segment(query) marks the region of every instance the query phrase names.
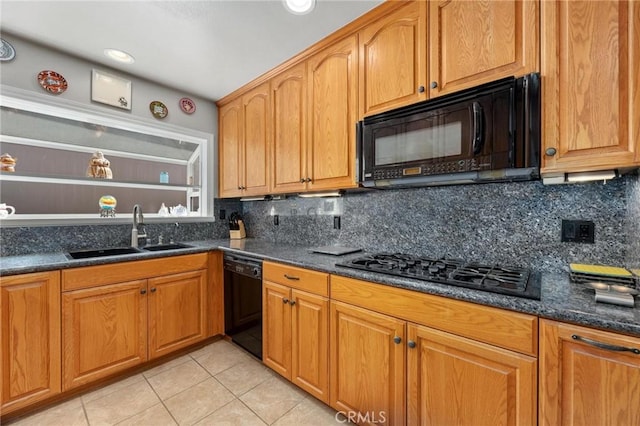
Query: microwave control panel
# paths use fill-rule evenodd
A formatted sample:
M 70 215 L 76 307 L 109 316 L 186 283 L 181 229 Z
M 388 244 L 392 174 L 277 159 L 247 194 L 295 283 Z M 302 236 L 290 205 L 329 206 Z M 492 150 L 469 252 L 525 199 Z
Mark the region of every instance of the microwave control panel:
M 419 165 L 410 167 L 388 167 L 375 169 L 372 176 L 374 180 L 383 179 L 396 179 L 405 177 L 420 176 L 427 176 L 434 175 L 486 170 L 491 168 L 491 156 L 483 156 L 470 159 Z

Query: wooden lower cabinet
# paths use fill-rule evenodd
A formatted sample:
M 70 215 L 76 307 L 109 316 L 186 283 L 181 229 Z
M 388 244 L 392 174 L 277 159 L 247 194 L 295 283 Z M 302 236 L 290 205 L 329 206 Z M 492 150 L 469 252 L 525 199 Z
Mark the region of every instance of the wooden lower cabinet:
M 441 331 L 409 323 L 408 328 L 407 370 L 408 396 L 408 425 L 535 425 L 537 412 L 537 367 L 537 362 L 534 358 Z
M 148 279 L 149 359 L 156 358 L 204 339 L 207 333 L 206 314 L 206 293 L 207 287 L 206 270 L 196 271 Z
M 141 363 L 147 360 L 147 300 L 146 296 L 147 286 L 146 279 L 62 293 L 62 302 L 63 380 L 63 389 L 68 390 L 88 383 Z
M 62 292 L 63 391 L 69 390 L 111 375 L 205 339 L 208 331 L 207 318 L 207 267 L 209 260 L 207 253 L 135 262 L 85 267 L 63 271 L 63 287 L 71 290 Z M 164 271 L 166 275 L 157 276 L 158 271 Z
M 360 424 L 373 424 L 402 425 L 405 421 L 405 330 L 406 322 L 389 316 L 339 302 L 331 301 L 330 334 L 330 405 L 341 413 L 347 418 Z
M 53 271 L 12 276 L 0 277 L 0 350 L 0 373 L 1 380 L 0 397 L 1 403 L 0 414 L 4 415 L 60 393 L 61 389 L 60 346 L 60 271 Z
M 540 425 L 640 425 L 640 339 L 598 330 L 546 320 L 540 322 L 540 388 L 539 409 Z
M 271 282 L 265 281 L 263 285 L 263 363 L 288 379 L 321 401 L 328 402 L 328 298 L 316 295 Z

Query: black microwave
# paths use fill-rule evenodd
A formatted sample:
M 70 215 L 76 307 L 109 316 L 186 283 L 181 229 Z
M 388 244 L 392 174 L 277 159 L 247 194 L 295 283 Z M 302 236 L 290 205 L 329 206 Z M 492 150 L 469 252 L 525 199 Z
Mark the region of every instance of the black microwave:
M 419 186 L 538 179 L 539 175 L 540 159 L 540 75 L 536 73 L 517 78 L 510 77 L 452 94 L 371 116 L 358 123 L 359 167 L 360 183 L 366 187 L 378 187 Z

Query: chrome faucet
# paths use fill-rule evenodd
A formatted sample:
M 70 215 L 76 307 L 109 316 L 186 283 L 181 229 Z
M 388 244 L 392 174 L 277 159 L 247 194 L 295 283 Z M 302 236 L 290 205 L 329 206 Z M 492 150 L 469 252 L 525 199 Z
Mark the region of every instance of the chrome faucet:
M 139 247 L 139 239 L 147 237 L 144 226 L 144 219 L 143 215 L 142 210 L 139 204 L 135 204 L 133 208 L 133 225 L 131 233 L 131 247 Z M 142 233 L 139 232 L 139 228 L 142 228 Z

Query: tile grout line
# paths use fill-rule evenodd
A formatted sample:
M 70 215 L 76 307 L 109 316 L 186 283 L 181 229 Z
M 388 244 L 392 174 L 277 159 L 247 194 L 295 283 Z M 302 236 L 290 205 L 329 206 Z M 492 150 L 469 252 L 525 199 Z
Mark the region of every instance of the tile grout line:
M 91 426 L 90 420 L 89 420 L 87 411 L 85 405 L 84 400 L 83 402 L 82 396 L 77 397 L 80 399 L 81 404 L 82 408 L 85 418 L 86 422 L 88 426 Z

